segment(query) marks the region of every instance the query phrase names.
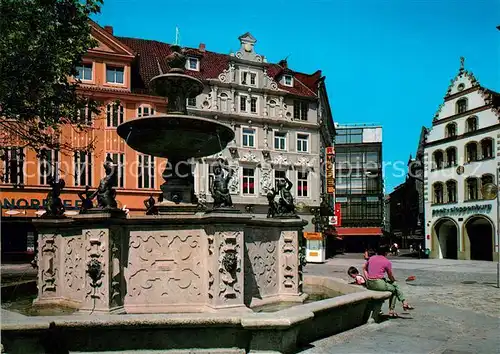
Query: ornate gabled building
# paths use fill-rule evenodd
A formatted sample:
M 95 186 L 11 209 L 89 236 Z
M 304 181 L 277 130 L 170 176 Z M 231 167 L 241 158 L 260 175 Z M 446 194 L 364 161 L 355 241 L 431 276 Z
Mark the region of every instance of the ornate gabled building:
M 227 160 L 236 175 L 229 184 L 233 202 L 240 210 L 266 215 L 268 203 L 266 195 L 275 185 L 277 181 L 286 177 L 293 183 L 293 194 L 297 203 L 301 202 L 310 207 L 319 207 L 324 193 L 322 163 L 325 147 L 330 146 L 334 135 L 334 127 L 324 81 L 320 71 L 308 75 L 290 70 L 285 59 L 276 64 L 268 63 L 265 56 L 258 54 L 255 49 L 256 39 L 248 32 L 239 37 L 240 49 L 229 55 L 208 52 L 202 43 L 197 49 L 190 48 L 185 51 L 188 58 L 186 74 L 194 76 L 205 83 L 205 91 L 194 99 L 188 100 L 188 111 L 193 114 L 219 120 L 230 125 L 236 133 L 235 139 L 221 153 L 196 161 L 195 174 L 195 193 L 201 202 L 210 204 L 212 200 L 209 191 L 212 176 L 211 165 L 215 160 L 222 157 Z M 136 81 L 145 87 L 152 77 L 168 70 L 164 59 L 170 52 L 170 46 L 164 43 L 126 38 L 118 38 L 138 53 L 139 71 L 135 73 Z M 333 207 L 333 196 L 329 196 L 327 203 Z M 305 217 L 311 220 L 311 214 L 306 212 Z
M 323 162 L 326 147 L 332 146 L 335 130 L 325 85 L 325 79 L 319 70 L 311 74 L 300 73 L 289 68 L 286 60 L 271 64 L 255 50 L 256 40 L 249 32 L 239 37 L 240 49 L 228 55 L 208 51 L 203 44 L 196 48 L 184 48 L 187 58 L 185 73 L 202 80 L 206 90 L 194 99 L 188 99 L 188 109 L 190 113 L 222 121 L 232 126 L 236 133 L 235 139 L 220 155 L 227 159 L 235 173 L 231 180 L 231 192 L 234 205 L 245 212 L 267 214 L 267 194 L 277 181 L 286 177 L 293 183 L 293 194 L 297 203 L 302 202 L 302 215 L 311 222 L 312 216 L 310 209 L 320 205 L 322 200 L 333 209 L 333 194 L 327 195 Z M 117 37 L 110 26 L 101 27 L 92 21 L 92 35 L 98 42 L 97 47 L 88 51 L 77 69 L 81 92 L 102 103 L 100 116 L 93 116 L 85 110 L 78 115 L 84 130 L 78 133 L 72 126 L 63 127 L 62 139 L 77 150 L 67 155 L 61 151 L 47 151 L 40 155 L 21 147 L 22 143 L 2 134 L 2 152 L 0 190 L 2 194 L 2 214 L 10 219 L 2 223 L 4 235 L 16 236 L 16 242 L 2 242 L 2 250 L 26 250 L 26 238 L 37 232 L 30 225 L 31 218 L 38 216 L 49 190 L 47 166 L 52 165 L 67 183 L 61 197 L 67 209 L 78 209 L 81 203 L 78 193 L 84 191 L 87 185 L 94 189 L 104 172 L 102 164 L 108 154 L 118 166 L 117 202 L 132 213 L 145 213 L 144 200 L 153 194 L 158 196 L 166 160 L 140 154 L 129 148 L 116 132 L 117 126 L 128 120 L 159 113 L 166 113 L 167 103 L 164 98 L 154 95 L 149 89 L 149 82 L 155 76 L 169 71 L 166 58 L 171 52 L 170 44 L 149 40 Z M 209 188 L 211 175 L 210 164 L 218 155 L 194 163 L 195 193 L 200 202 L 211 203 Z M 93 152 L 78 151 L 90 143 L 95 145 Z M 314 225 L 310 222 L 307 229 L 312 232 Z
M 498 236 L 499 219 L 498 214 L 498 198 L 490 199 L 495 185 L 499 185 L 498 174 L 500 155 L 500 95 L 480 85 L 478 81 L 471 72 L 465 70 L 462 57 L 459 72 L 451 82 L 443 102 L 435 116 L 425 142 L 424 160 L 425 219 L 426 247 L 430 249 L 432 257 L 441 258 L 492 260 L 498 258 L 498 252 L 493 247 L 499 243 Z

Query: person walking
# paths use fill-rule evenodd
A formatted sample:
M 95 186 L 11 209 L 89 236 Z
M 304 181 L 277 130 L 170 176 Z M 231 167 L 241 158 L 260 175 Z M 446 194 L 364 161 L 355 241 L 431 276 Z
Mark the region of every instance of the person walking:
M 392 264 L 386 257 L 388 250 L 388 246 L 380 246 L 377 250 L 377 254 L 369 258 L 363 266 L 363 272 L 366 280 L 366 285 L 369 290 L 380 291 L 389 291 L 392 295 L 389 301 L 389 317 L 398 317 L 398 315 L 395 311 L 396 299 L 402 302 L 403 310 L 405 311 L 414 309 L 406 300 L 405 296 L 397 284 L 392 271 Z M 386 273 L 388 279 L 385 278 Z

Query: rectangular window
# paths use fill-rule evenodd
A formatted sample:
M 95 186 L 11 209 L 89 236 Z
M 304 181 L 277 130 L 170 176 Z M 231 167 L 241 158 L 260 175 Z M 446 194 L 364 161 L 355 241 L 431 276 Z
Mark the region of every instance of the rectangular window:
M 257 99 L 256 97 L 252 97 L 251 99 L 250 108 L 251 113 L 257 113 Z
M 244 85 L 257 86 L 257 73 L 253 72 L 245 71 L 241 71 L 240 74 L 240 84 Z
M 55 150 L 47 150 L 43 149 L 45 150 L 40 151 L 39 158 L 39 184 L 44 185 L 49 184 L 48 177 L 54 175 L 55 179 L 58 180 L 59 172 L 59 151 Z
M 155 109 L 149 106 L 145 105 L 138 107 L 137 112 L 137 117 L 143 117 L 153 115 L 155 114 Z
M 250 85 L 255 86 L 256 86 L 256 75 L 257 77 L 256 73 L 250 73 Z
M 243 190 L 243 195 L 254 195 L 255 193 L 255 170 L 251 168 L 243 168 L 242 182 Z
M 92 123 L 92 112 L 88 107 L 84 107 L 79 109 L 76 113 L 75 121 L 75 124 L 86 125 L 91 125 Z
M 78 72 L 75 78 L 84 81 L 92 81 L 93 64 L 83 64 L 76 67 L 77 72 Z
M 363 139 L 362 138 L 363 133 L 363 129 L 351 129 L 350 132 L 350 143 L 357 144 L 362 143 Z
M 122 105 L 112 104 L 108 104 L 107 107 L 107 127 L 119 127 L 117 126 L 123 123 L 124 113 L 124 109 Z
M 74 154 L 74 186 L 92 186 L 92 156 L 90 152 L 80 151 L 76 151 Z
M 338 144 L 344 144 L 348 142 L 347 139 L 348 135 L 346 134 L 346 130 L 339 130 L 335 138 L 335 143 Z
M 24 185 L 24 164 L 25 156 L 23 148 L 15 147 L 7 147 L 2 149 L 3 151 L 2 157 L 1 161 L 3 166 L 2 173 L 3 171 L 3 182 L 5 183 L 17 185 Z
M 245 147 L 255 147 L 255 129 L 249 128 L 243 128 L 242 131 L 242 145 Z
M 293 79 L 291 75 L 285 75 L 284 78 L 284 85 L 287 86 L 292 87 L 293 85 Z
M 247 97 L 242 95 L 240 97 L 240 111 L 242 112 L 246 112 L 247 110 Z
M 125 158 L 124 153 L 111 153 L 107 152 L 106 157 L 110 157 L 113 162 L 116 166 L 117 170 L 117 176 L 116 187 L 120 188 L 124 188 L 124 176 L 125 166 L 124 168 L 125 162 L 124 164 Z
M 120 67 L 108 66 L 106 68 L 106 82 L 108 83 L 123 84 L 124 82 L 124 67 Z
M 155 176 L 155 170 L 154 157 L 148 155 L 138 154 L 138 188 L 146 188 L 144 189 L 154 188 Z
M 248 72 L 244 71 L 242 71 L 241 74 L 241 84 L 243 85 L 247 85 L 248 76 Z
M 309 108 L 309 103 L 304 101 L 295 100 L 294 103 L 294 109 L 293 107 L 294 115 L 294 119 L 299 120 L 307 121 L 308 110 Z
M 286 176 L 286 171 L 282 170 L 275 170 L 275 181 L 274 186 L 275 184 L 275 189 L 278 190 L 277 187 L 278 182 L 283 181 L 285 181 L 284 180 Z
M 308 172 L 304 172 L 298 171 L 297 174 L 297 196 L 300 197 L 307 197 L 308 195 Z
M 196 58 L 191 57 L 189 58 L 188 59 L 188 69 L 194 71 L 199 71 L 199 60 Z
M 196 97 L 192 98 L 188 98 L 187 101 L 187 105 L 191 107 L 196 107 Z
M 297 151 L 300 152 L 308 152 L 308 143 L 309 135 L 307 134 L 297 134 Z
M 285 132 L 281 132 L 275 131 L 274 134 L 274 148 L 277 150 L 286 150 L 286 134 Z

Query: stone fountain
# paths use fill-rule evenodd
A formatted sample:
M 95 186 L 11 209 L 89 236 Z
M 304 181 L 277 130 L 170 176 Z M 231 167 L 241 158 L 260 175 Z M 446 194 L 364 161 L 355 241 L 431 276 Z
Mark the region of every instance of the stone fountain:
M 128 217 L 116 207 L 114 184 L 116 169 L 110 160 L 105 163 L 106 175 L 95 192 L 87 190 L 80 196 L 84 202 L 80 216 L 64 217 L 59 196 L 64 182 L 52 183 L 50 211 L 46 217 L 33 221 L 38 230 L 38 295 L 33 304 L 37 308 L 64 306 L 77 310 L 76 315 L 30 317 L 2 310 L 2 348 L 9 353 L 28 353 L 111 352 L 130 353 L 145 349 L 157 353 L 213 352 L 210 348 L 223 348 L 216 352 L 233 353 L 294 353 L 299 345 L 366 323 L 371 313 L 378 314 L 381 304 L 391 293 L 372 292 L 324 277 L 302 277 L 299 261 L 299 242 L 305 222 L 295 215 L 290 181 L 282 183 L 268 195 L 270 211 L 267 218 L 257 218 L 234 211 L 227 186 L 234 173 L 220 160 L 214 168 L 215 176 L 211 188 L 215 206 L 208 212 L 199 210 L 193 197 L 193 177 L 186 159 L 214 154 L 225 148 L 235 135 L 230 128 L 216 121 L 186 115 L 186 98 L 195 96 L 202 91 L 202 82 L 182 73 L 185 59 L 178 46 L 172 46 L 173 52 L 168 58 L 171 71 L 151 79 L 152 89 L 168 98 L 168 114 L 134 119 L 118 126 L 118 132 L 132 148 L 143 153 L 168 158 L 170 163 L 164 174 L 163 201 L 153 205 L 154 200 L 146 203 L 150 215 Z M 302 292 L 302 281 L 338 291 L 347 295 L 302 305 L 305 296 Z M 301 305 L 271 313 L 252 313 L 250 307 L 285 301 Z M 92 202 L 97 196 L 97 208 Z
M 237 178 L 221 160 L 215 168 L 218 172 L 211 190 L 216 202 L 209 212 L 200 211 L 194 197 L 192 170 L 188 160 L 218 153 L 234 138 L 234 130 L 215 120 L 187 115 L 186 100 L 201 93 L 203 88 L 202 82 L 184 73 L 186 59 L 179 46 L 172 46 L 172 54 L 166 57 L 170 70 L 153 78 L 150 83 L 152 90 L 168 99 L 168 114 L 133 119 L 118 126 L 118 134 L 134 149 L 145 154 L 168 158 L 168 165 L 163 174 L 165 182 L 161 187 L 164 200 L 156 204 L 159 215 L 145 215 L 141 217 L 128 217 L 116 211 L 112 183 L 114 169 L 109 165 L 96 193 L 101 203 L 77 216 L 64 218 L 46 218 L 35 221 L 39 231 L 39 293 L 34 305 L 64 305 L 76 308 L 82 313 L 132 313 L 209 312 L 227 309 L 249 311 L 249 307 L 275 301 L 303 301 L 298 242 L 305 222 L 294 215 L 277 218 L 256 219 L 252 215 L 240 213 L 233 208 L 227 188 L 230 178 Z M 291 194 L 283 189 L 283 196 L 291 202 Z

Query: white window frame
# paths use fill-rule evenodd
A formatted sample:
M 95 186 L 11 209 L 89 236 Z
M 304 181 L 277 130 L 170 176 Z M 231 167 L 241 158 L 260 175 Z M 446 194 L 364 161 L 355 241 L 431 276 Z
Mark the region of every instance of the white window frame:
M 156 181 L 156 170 L 155 166 L 156 162 L 154 157 L 150 155 L 142 154 L 137 154 L 138 169 L 137 180 L 137 188 L 141 190 L 146 189 L 144 190 L 154 189 Z M 149 176 L 148 187 L 144 187 L 145 183 L 144 178 L 145 165 L 144 167 L 145 156 L 149 159 Z M 142 182 L 140 187 L 139 179 Z
M 297 198 L 305 199 L 310 198 L 311 198 L 310 191 L 311 182 L 310 181 L 311 177 L 309 176 L 311 175 L 310 171 L 303 169 L 305 170 L 297 170 L 296 173 L 296 191 Z M 298 190 L 301 181 L 304 181 L 304 179 L 300 179 L 299 181 L 299 173 L 305 173 L 307 174 L 307 178 L 305 180 L 307 184 L 307 194 L 306 196 L 302 195 L 299 195 L 299 188 Z
M 8 175 L 8 181 L 2 180 L 1 179 L 0 183 L 15 185 L 25 185 L 26 179 L 25 177 L 26 173 L 26 149 L 18 146 L 6 146 L 1 148 L 5 157 L 5 160 L 0 160 L 0 164 L 2 165 L 1 172 Z M 17 169 L 16 180 L 12 181 L 10 178 L 10 171 L 6 171 L 11 167 L 10 162 L 14 160 L 12 157 L 13 150 L 17 150 L 15 155 L 15 160 L 17 163 Z
M 105 65 L 105 82 L 108 84 L 114 85 L 125 86 L 127 71 L 125 66 L 120 64 L 116 64 L 116 65 L 110 63 Z M 116 74 L 115 77 L 115 81 L 108 81 L 107 72 L 108 72 L 108 68 L 123 68 L 123 81 L 122 83 L 118 82 L 116 82 Z
M 277 130 L 279 129 L 274 129 L 273 132 L 273 149 L 277 151 L 288 151 L 288 141 L 287 143 L 288 137 L 288 132 Z M 276 133 L 279 133 L 284 134 L 284 142 L 285 147 L 284 149 L 276 148 Z
M 258 187 L 259 183 L 257 166 L 254 166 L 245 165 L 241 166 L 241 176 L 238 177 L 241 178 L 241 196 L 246 197 L 254 197 L 258 195 Z M 254 171 L 253 179 L 254 187 L 254 193 L 252 194 L 245 194 L 244 191 L 244 177 L 245 179 L 244 173 L 244 169 L 250 169 Z
M 186 103 L 187 107 L 191 107 L 195 108 L 197 103 L 197 101 L 196 97 L 192 98 L 188 98 L 186 99 Z M 190 103 L 190 99 L 193 100 L 194 100 L 194 105 L 191 105 Z
M 55 169 L 55 177 L 57 181 L 59 178 L 59 171 L 61 160 L 61 155 L 59 150 L 51 149 L 47 149 L 46 153 L 50 154 L 50 162 L 56 161 L 53 166 L 49 166 Z M 38 160 L 39 185 L 48 185 L 48 177 L 51 175 L 49 171 L 45 171 L 44 170 L 42 174 L 42 169 L 43 165 L 47 165 L 48 160 L 42 158 L 41 154 Z
M 240 95 L 242 94 L 238 95 L 239 98 L 238 103 L 238 108 L 240 113 L 248 113 L 250 110 L 250 103 L 247 95 Z M 245 110 L 243 110 L 241 109 L 241 105 L 242 99 L 245 99 Z
M 75 79 L 79 80 L 83 82 L 93 82 L 94 80 L 94 62 L 88 63 L 90 62 L 84 62 L 80 65 L 77 65 L 77 70 L 78 72 L 78 67 L 82 67 L 85 68 L 85 66 L 89 67 L 90 65 L 91 73 L 91 78 L 89 79 L 81 78 L 77 78 L 75 75 Z
M 109 128 L 115 128 L 117 127 L 125 121 L 125 110 L 122 104 L 117 105 L 117 106 L 112 102 L 111 102 L 107 104 L 106 109 L 106 127 Z M 113 125 L 113 117 L 115 113 L 114 109 L 118 109 L 117 116 L 117 126 Z M 108 117 L 109 114 L 109 119 Z
M 252 96 L 254 97 L 250 97 L 249 108 L 249 113 L 254 114 L 258 114 L 259 110 L 259 97 L 257 96 Z M 255 99 L 255 111 L 252 111 L 252 106 L 251 108 L 252 103 L 252 99 Z
M 256 71 L 250 70 L 240 70 L 240 75 L 239 73 L 240 78 L 239 83 L 240 81 L 240 85 L 248 86 L 253 87 L 258 87 L 258 74 Z M 248 83 L 244 83 L 243 80 L 244 73 L 248 74 L 247 75 L 247 77 Z M 251 79 L 252 75 L 255 75 L 255 84 L 251 84 Z
M 125 164 L 126 162 L 125 157 L 125 153 L 121 152 L 107 152 L 106 154 L 106 158 L 109 156 L 117 166 L 117 183 L 116 188 L 125 188 L 126 183 L 125 178 L 126 178 L 125 169 Z M 115 154 L 117 158 L 115 163 L 114 157 Z M 122 183 L 119 182 L 122 181 Z
M 253 127 L 247 126 L 241 126 L 241 146 L 246 148 L 255 149 L 257 148 L 257 129 Z M 244 129 L 250 129 L 254 131 L 253 138 L 254 136 L 253 146 L 245 145 L 244 144 L 244 140 L 243 138 L 245 134 L 244 133 Z
M 186 61 L 186 69 L 192 71 L 200 71 L 200 59 L 195 57 L 188 57 Z M 196 61 L 196 68 L 191 68 L 190 64 L 192 59 Z
M 88 107 L 89 106 L 86 106 L 77 111 L 76 115 L 76 119 L 75 123 L 78 124 L 86 126 L 91 126 L 93 123 L 93 115 L 91 111 Z M 83 111 L 85 116 L 84 116 L 82 120 L 82 111 Z
M 137 107 L 137 117 L 143 117 L 150 116 L 154 116 L 156 112 L 155 108 L 151 105 L 147 104 L 142 104 Z M 143 111 L 147 108 L 149 112 L 149 114 L 145 115 Z
M 283 78 L 283 85 L 289 87 L 293 87 L 294 84 L 294 80 L 292 75 L 284 75 Z M 287 84 L 287 78 L 291 79 L 290 80 L 290 82 L 291 83 Z
M 309 133 L 297 132 L 296 135 L 296 152 L 301 153 L 310 153 L 311 138 L 311 134 Z M 305 140 L 307 145 L 307 149 L 303 151 L 299 150 L 299 139 L 299 135 L 307 136 L 307 139 Z M 300 140 L 304 140 L 305 139 L 300 139 Z
M 75 151 L 73 158 L 73 169 L 75 178 L 74 179 L 74 186 L 81 186 L 79 187 L 91 186 L 93 185 L 93 181 L 94 174 L 92 173 L 93 169 L 93 154 L 89 153 L 85 154 L 86 158 L 84 163 L 80 162 L 81 154 L 82 151 Z M 83 163 L 85 166 L 85 183 L 80 183 L 80 179 Z M 78 154 L 76 159 L 75 154 Z

